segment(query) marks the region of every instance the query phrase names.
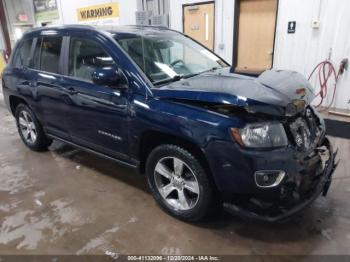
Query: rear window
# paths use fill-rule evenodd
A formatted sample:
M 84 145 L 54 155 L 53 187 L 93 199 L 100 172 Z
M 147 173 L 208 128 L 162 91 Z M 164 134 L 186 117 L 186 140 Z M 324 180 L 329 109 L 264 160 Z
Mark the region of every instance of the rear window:
M 33 39 L 28 39 L 21 42 L 15 54 L 13 65 L 16 67 L 22 67 L 22 66 L 26 67 L 30 67 L 31 61 L 30 57 L 31 53 L 31 50 Z
M 62 37 L 43 37 L 42 39 L 38 39 L 33 58 L 34 62 L 34 67 L 42 71 L 49 72 L 57 74 L 59 73 L 59 64 L 62 42 Z

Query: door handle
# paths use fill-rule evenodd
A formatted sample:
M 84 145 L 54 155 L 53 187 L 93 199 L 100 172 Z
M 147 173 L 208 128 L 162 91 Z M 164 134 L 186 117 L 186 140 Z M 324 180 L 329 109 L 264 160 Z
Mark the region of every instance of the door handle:
M 67 91 L 70 95 L 74 95 L 78 93 L 75 88 L 71 87 L 66 89 Z
M 24 88 L 33 87 L 37 87 L 37 83 L 38 82 L 34 81 L 25 80 L 23 81 L 17 85 L 19 86 L 17 87 Z
M 30 87 L 37 87 L 37 82 L 35 81 L 30 81 L 29 84 Z

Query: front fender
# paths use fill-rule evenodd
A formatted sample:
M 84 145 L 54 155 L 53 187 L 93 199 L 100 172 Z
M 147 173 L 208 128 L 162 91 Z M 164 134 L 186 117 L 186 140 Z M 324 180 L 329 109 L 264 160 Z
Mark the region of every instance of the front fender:
M 197 146 L 205 156 L 209 146 L 215 141 L 224 140 L 231 143 L 234 143 L 229 132 L 230 128 L 238 126 L 242 124 L 240 119 L 226 116 L 200 108 L 190 106 L 162 100 L 154 99 L 149 99 L 139 96 L 135 96 L 132 100 L 130 106 L 129 140 L 130 152 L 132 158 L 140 160 L 140 146 L 144 134 L 148 132 L 152 132 L 169 135 L 186 141 Z

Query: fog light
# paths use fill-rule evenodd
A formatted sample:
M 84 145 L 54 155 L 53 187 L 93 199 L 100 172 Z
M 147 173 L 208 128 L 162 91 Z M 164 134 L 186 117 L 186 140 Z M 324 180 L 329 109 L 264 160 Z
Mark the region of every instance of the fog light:
M 279 185 L 283 179 L 286 173 L 284 171 L 276 170 L 265 170 L 261 171 L 256 171 L 255 174 L 255 181 L 258 187 L 269 188 L 274 187 Z

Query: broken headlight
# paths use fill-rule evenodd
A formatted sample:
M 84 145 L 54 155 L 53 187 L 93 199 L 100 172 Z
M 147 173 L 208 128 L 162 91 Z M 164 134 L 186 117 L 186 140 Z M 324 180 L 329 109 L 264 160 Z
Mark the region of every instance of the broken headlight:
M 288 145 L 288 139 L 284 128 L 282 124 L 278 123 L 255 123 L 253 124 L 247 124 L 244 128 L 240 129 L 234 128 L 231 129 L 233 136 L 237 142 L 242 146 L 253 148 L 261 148 L 282 147 Z

